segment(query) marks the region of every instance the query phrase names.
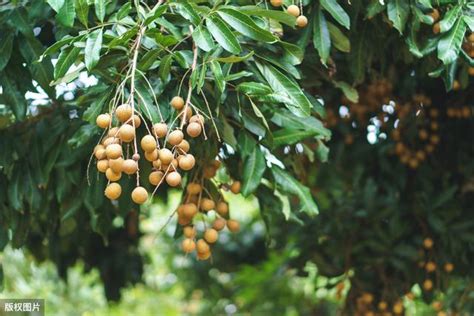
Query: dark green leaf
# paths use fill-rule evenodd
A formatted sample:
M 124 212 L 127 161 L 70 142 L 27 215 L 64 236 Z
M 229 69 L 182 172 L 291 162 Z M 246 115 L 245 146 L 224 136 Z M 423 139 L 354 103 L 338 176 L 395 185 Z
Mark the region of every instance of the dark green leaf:
M 10 58 L 13 45 L 13 37 L 14 39 L 13 33 L 4 33 L 0 34 L 0 73 L 7 64 Z
M 214 48 L 214 42 L 212 39 L 211 35 L 208 30 L 201 25 L 200 25 L 193 31 L 192 36 L 194 41 L 199 48 L 207 52 Z
M 243 182 L 242 185 L 241 192 L 244 196 L 248 196 L 249 194 L 253 193 L 260 184 L 262 179 L 263 174 L 266 168 L 266 163 L 264 155 L 259 147 L 254 145 L 252 153 L 246 158 L 244 165 L 243 178 L 242 177 Z
M 317 50 L 321 59 L 321 61 L 325 66 L 329 57 L 331 45 L 331 41 L 329 32 L 325 17 L 324 16 L 320 7 L 316 6 L 316 12 L 313 27 L 313 42 L 314 46 Z
M 68 27 L 72 27 L 74 23 L 74 21 L 76 14 L 75 8 L 75 4 L 74 0 L 65 0 L 64 4 L 58 12 L 56 16 L 56 18 L 60 24 L 61 24 Z
M 461 13 L 462 7 L 461 5 L 456 5 L 458 6 L 455 6 L 446 13 L 443 18 L 439 23 L 440 28 L 440 32 L 443 33 L 449 31 L 454 25 L 458 19 Z
M 217 11 L 217 12 L 225 22 L 229 24 L 233 28 L 237 31 L 246 36 L 255 40 L 265 42 L 276 42 L 276 37 L 267 30 L 261 28 L 256 24 L 253 21 L 250 17 L 245 14 L 233 9 L 227 8 L 223 8 Z
M 443 35 L 438 44 L 438 58 L 443 61 L 444 65 L 450 64 L 457 60 L 466 30 L 466 26 L 463 20 L 459 19 L 450 31 Z
M 348 53 L 350 51 L 351 45 L 350 47 L 350 42 L 347 36 L 346 36 L 340 31 L 338 27 L 333 24 L 328 22 L 329 23 L 327 23 L 330 35 L 331 41 L 333 43 L 334 47 L 340 51 Z
M 87 38 L 85 50 L 85 62 L 86 68 L 90 71 L 96 66 L 99 61 L 100 57 L 100 53 L 102 45 L 102 40 L 103 34 L 102 29 L 97 29 L 89 34 Z
M 283 23 L 289 26 L 294 27 L 296 23 L 296 18 L 288 13 L 276 10 L 270 10 L 264 9 L 260 7 L 254 6 L 244 6 L 239 8 L 239 10 L 249 15 L 264 17 Z
M 404 34 L 403 33 L 407 20 L 410 10 L 408 1 L 403 0 L 392 0 L 388 2 L 387 9 L 389 19 L 393 22 L 394 27 L 398 30 L 400 34 Z
M 88 0 L 75 0 L 75 4 L 76 12 L 78 18 L 81 23 L 87 28 L 88 24 L 88 20 L 89 8 Z
M 226 50 L 234 54 L 239 54 L 241 51 L 241 47 L 237 39 L 229 28 L 222 19 L 215 15 L 206 18 L 206 24 L 210 32 L 216 41 Z
M 81 50 L 80 48 L 76 47 L 71 47 L 62 51 L 59 56 L 56 64 L 54 70 L 54 78 L 57 79 L 63 77 L 74 63 L 76 60 Z
M 348 15 L 344 10 L 338 3 L 336 0 L 321 0 L 320 3 L 323 8 L 331 14 L 331 15 L 336 21 L 347 29 L 350 29 L 350 19 Z
M 106 1 L 108 0 L 94 0 L 95 13 L 98 19 L 102 22 L 104 21 L 106 10 Z

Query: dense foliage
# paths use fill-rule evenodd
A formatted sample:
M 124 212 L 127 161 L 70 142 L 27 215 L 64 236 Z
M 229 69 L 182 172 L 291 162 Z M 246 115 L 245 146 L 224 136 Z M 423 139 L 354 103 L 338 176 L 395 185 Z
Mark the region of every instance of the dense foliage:
M 209 273 L 189 274 L 209 268 L 201 263 L 178 275 L 190 280 L 189 290 L 200 286 L 209 298 L 216 295 L 238 300 L 242 310 L 268 313 L 282 309 L 272 297 L 287 297 L 290 305 L 294 292 L 277 285 L 274 292 L 239 293 L 239 286 L 256 289 L 258 280 L 245 275 L 261 274 L 266 289 L 288 280 L 279 274 L 282 268 L 309 275 L 308 263 L 316 265 L 318 273 L 331 278 L 321 286 L 336 292 L 336 299 L 344 299 L 346 313 L 381 311 L 387 309 L 402 313 L 401 301 L 412 295 L 413 285 L 419 284 L 418 295 L 427 302 L 444 300 L 437 312 L 472 312 L 473 221 L 471 217 L 474 191 L 472 80 L 474 73 L 474 2 L 464 1 L 395 0 L 379 1 L 304 1 L 296 8 L 309 19 L 306 27 L 295 27 L 297 18 L 284 11 L 293 3 L 286 0 L 281 8 L 262 1 L 155 1 L 52 0 L 44 1 L 5 1 L 0 8 L 0 187 L 1 245 L 26 246 L 39 258 L 52 258 L 63 275 L 76 258 L 83 258 L 88 267 L 99 266 L 109 298 L 118 298 L 121 285 L 141 280 L 142 260 L 137 251 L 139 219 L 149 214 L 129 199 L 136 181 L 125 176 L 120 180 L 123 193 L 116 203 L 108 201 L 103 194 L 107 182 L 91 165 L 91 152 L 102 136 L 95 119 L 102 113 L 112 113 L 123 99 L 132 100 L 145 125 L 179 122 L 179 113 L 168 104 L 178 94 L 205 118 L 206 136 L 189 141 L 199 167 L 184 177 L 183 183 L 200 176 L 206 164 L 218 157 L 223 167 L 206 185 L 213 197 L 228 198 L 225 190 L 232 179 L 242 181 L 242 195 L 256 198 L 266 233 L 253 235 L 245 225 L 233 244 L 219 245 L 211 260 L 218 270 L 244 275 L 235 279 L 236 288 L 217 289 Z M 155 201 L 168 198 L 168 185 L 158 188 Z M 302 313 L 314 313 L 312 299 L 297 309 Z M 143 173 L 139 184 L 152 191 Z M 239 270 L 246 263 L 256 264 L 258 268 Z M 140 163 L 140 171 L 149 173 L 150 167 Z M 147 132 L 143 125 L 136 133 L 141 136 Z M 230 216 L 240 212 L 231 205 Z M 252 238 L 242 239 L 246 231 Z

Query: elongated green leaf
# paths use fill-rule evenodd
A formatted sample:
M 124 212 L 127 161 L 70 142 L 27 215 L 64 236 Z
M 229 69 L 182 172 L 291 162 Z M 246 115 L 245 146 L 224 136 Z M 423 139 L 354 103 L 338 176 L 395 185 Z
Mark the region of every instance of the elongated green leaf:
M 344 10 L 338 3 L 336 0 L 321 0 L 320 3 L 323 8 L 331 14 L 331 15 L 336 21 L 347 29 L 350 29 L 350 20 L 349 16 Z
M 256 6 L 244 6 L 239 8 L 239 10 L 249 15 L 264 17 L 274 20 L 287 25 L 291 27 L 294 27 L 296 23 L 296 18 L 293 16 L 284 12 L 277 10 L 269 10 Z
M 158 73 L 160 77 L 163 81 L 166 81 L 170 73 L 171 66 L 173 59 L 173 55 L 166 55 L 166 56 L 162 58 L 159 69 Z
M 217 86 L 220 93 L 224 93 L 223 92 L 225 88 L 225 82 L 224 77 L 222 71 L 222 69 L 220 65 L 217 61 L 214 60 L 210 62 L 210 67 L 212 72 L 214 76 L 214 80 Z
M 198 25 L 200 22 L 200 18 L 196 11 L 190 3 L 191 2 L 185 1 L 180 2 L 176 3 L 176 7 L 179 14 L 189 21 L 195 25 Z
M 212 39 L 211 35 L 208 30 L 201 25 L 200 25 L 193 31 L 192 36 L 194 41 L 199 48 L 207 52 L 213 49 L 215 45 L 214 46 L 214 42 Z
M 294 115 L 286 109 L 276 109 L 271 121 L 277 125 L 286 129 L 292 130 L 296 130 L 311 131 L 316 136 L 324 138 L 329 139 L 331 135 L 331 131 L 329 129 L 325 128 L 321 121 L 316 118 L 312 116 L 302 118 Z
M 301 206 L 301 211 L 313 216 L 319 213 L 318 207 L 314 201 L 310 191 L 307 187 L 303 185 L 292 176 L 288 173 L 279 167 L 274 164 L 271 169 L 276 182 L 279 188 L 285 193 L 295 195 L 299 198 Z
M 353 87 L 348 84 L 348 83 L 341 81 L 335 81 L 334 83 L 336 87 L 337 87 L 342 90 L 345 96 L 352 102 L 358 103 L 359 97 L 357 90 Z
M 438 58 L 443 61 L 444 65 L 450 64 L 455 61 L 458 57 L 459 53 L 462 43 L 464 35 L 466 31 L 466 26 L 463 19 L 458 19 L 453 28 L 442 37 L 438 43 Z
M 63 77 L 74 63 L 79 55 L 81 49 L 77 47 L 70 47 L 70 48 L 63 50 L 60 54 L 54 70 L 54 79 L 57 79 Z
M 254 55 L 254 52 L 252 51 L 246 55 L 242 56 L 237 56 L 219 57 L 214 59 L 216 60 L 223 63 L 236 63 L 244 61 L 248 59 Z
M 206 24 L 210 32 L 216 41 L 226 50 L 234 54 L 239 54 L 241 51 L 241 47 L 236 37 L 225 23 L 222 19 L 215 15 L 213 15 L 206 18 Z
M 394 27 L 398 30 L 400 34 L 403 34 L 404 29 L 407 21 L 408 15 L 410 11 L 408 2 L 404 0 L 392 0 L 388 2 L 387 9 L 387 13 L 389 18 L 393 23 Z
M 443 18 L 439 23 L 440 28 L 440 32 L 443 33 L 448 31 L 451 29 L 458 19 L 461 13 L 462 7 L 461 5 L 456 5 L 458 6 L 455 6 L 446 13 Z
M 266 164 L 264 155 L 259 147 L 254 145 L 252 153 L 246 158 L 244 165 L 243 178 L 242 177 L 243 182 L 242 184 L 241 193 L 245 196 L 247 196 L 255 191 L 260 184 L 262 179 L 263 174 L 266 168 Z
M 272 33 L 267 30 L 261 28 L 247 15 L 236 10 L 228 8 L 224 8 L 217 11 L 221 18 L 233 28 L 240 33 L 248 37 L 259 41 L 268 42 L 276 42 L 276 37 Z
M 164 5 L 164 4 L 157 7 L 156 7 L 147 14 L 146 17 L 144 24 L 147 25 L 148 25 L 153 22 L 164 13 L 167 9 L 167 5 Z
M 280 44 L 283 48 L 285 52 L 284 58 L 292 65 L 296 65 L 300 64 L 303 60 L 304 55 L 304 51 L 298 46 L 290 43 L 284 42 L 280 42 Z
M 94 3 L 95 13 L 98 19 L 102 22 L 104 21 L 106 10 L 106 0 L 94 0 Z
M 329 23 L 327 23 L 330 35 L 331 41 L 335 48 L 339 50 L 340 51 L 348 53 L 351 49 L 350 42 L 347 36 L 344 35 L 338 27 L 333 24 L 328 22 Z
M 34 37 L 33 28 L 30 24 L 28 20 L 28 16 L 26 10 L 22 6 L 11 11 L 10 16 L 8 23 L 13 29 L 17 30 L 25 36 L 28 37 Z
M 75 2 L 76 14 L 80 22 L 87 28 L 88 24 L 89 5 L 87 0 L 75 0 Z
M 324 16 L 320 7 L 316 5 L 316 12 L 313 27 L 313 42 L 314 46 L 317 50 L 321 59 L 321 61 L 325 66 L 329 57 L 331 45 L 331 41 L 327 24 Z
M 137 66 L 139 70 L 143 71 L 147 71 L 154 63 L 157 59 L 159 55 L 163 50 L 161 49 L 155 49 L 148 51 L 140 60 Z
M 274 91 L 288 95 L 288 97 L 294 101 L 294 104 L 287 104 L 286 106 L 294 113 L 299 116 L 309 116 L 311 112 L 312 105 L 298 85 L 287 77 L 282 73 L 271 65 L 258 62 L 256 64 L 263 77 L 264 77 Z
M 64 4 L 65 2 L 65 0 L 47 0 L 47 3 L 52 7 L 54 11 L 59 12 L 59 11 Z
M 471 32 L 474 32 L 474 16 L 472 16 L 464 15 L 463 17 L 464 21 L 469 28 Z
M 272 93 L 272 89 L 268 86 L 262 83 L 256 82 L 246 82 L 239 84 L 236 88 L 236 90 L 245 94 L 252 95 L 266 95 Z
M 86 67 L 89 71 L 93 69 L 98 62 L 100 58 L 100 52 L 102 45 L 102 40 L 103 34 L 102 29 L 97 29 L 89 34 L 87 38 L 85 50 L 85 63 Z
M 311 137 L 316 136 L 317 132 L 310 130 L 302 130 L 284 129 L 280 129 L 273 133 L 273 146 L 278 147 L 284 145 L 290 145 Z
M 72 27 L 74 23 L 75 15 L 76 17 L 75 5 L 75 1 L 73 0 L 65 0 L 64 4 L 58 12 L 56 16 L 57 21 L 61 24 L 68 27 Z
M 3 90 L 3 95 L 6 105 L 11 109 L 14 114 L 16 119 L 20 121 L 24 119 L 26 115 L 27 104 L 25 98 L 19 90 L 16 83 L 12 81 L 8 75 L 2 75 L 0 78 L 0 82 L 2 86 Z
M 2 33 L 4 34 L 0 34 L 0 72 L 6 66 L 10 58 L 12 50 L 13 44 L 13 37 L 14 39 L 13 33 Z
M 83 115 L 83 119 L 91 124 L 95 124 L 95 123 L 97 116 L 103 112 L 103 108 L 106 102 L 110 95 L 110 91 L 105 91 L 104 93 L 96 97 L 89 107 L 84 111 Z

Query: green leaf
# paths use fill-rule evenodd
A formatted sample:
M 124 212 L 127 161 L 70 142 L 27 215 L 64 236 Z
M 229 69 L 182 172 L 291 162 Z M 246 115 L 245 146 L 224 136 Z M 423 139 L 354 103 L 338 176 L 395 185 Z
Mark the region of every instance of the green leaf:
M 167 80 L 170 73 L 172 61 L 173 61 L 173 55 L 169 54 L 169 55 L 164 56 L 161 61 L 159 69 L 158 74 L 162 80 L 162 81 L 166 81 Z
M 68 35 L 66 35 L 66 36 L 56 42 L 45 50 L 40 57 L 40 59 L 44 58 L 45 56 L 53 54 L 57 52 L 58 50 L 74 41 L 82 39 L 82 36 L 78 37 L 72 37 Z
M 86 67 L 90 72 L 97 64 L 100 58 L 100 52 L 102 45 L 102 41 L 103 33 L 102 29 L 97 29 L 89 34 L 86 41 L 85 54 L 85 63 Z
M 462 19 L 458 19 L 458 20 L 450 31 L 445 34 L 441 38 L 438 43 L 438 58 L 443 61 L 444 65 L 450 64 L 457 60 L 466 30 L 466 25 Z
M 75 0 L 75 4 L 76 12 L 78 19 L 87 29 L 88 23 L 89 5 L 87 0 Z
M 474 16 L 464 15 L 463 17 L 464 21 L 469 28 L 471 32 L 474 32 Z
M 321 59 L 321 61 L 325 66 L 329 57 L 331 45 L 331 41 L 327 24 L 324 16 L 320 7 L 317 6 L 314 20 L 313 29 L 313 42 L 314 46 L 317 50 Z
M 74 0 L 65 0 L 64 4 L 58 12 L 56 16 L 57 21 L 61 24 L 68 27 L 72 27 L 74 23 L 74 21 L 76 14 L 75 8 L 75 4 Z
M 159 54 L 164 50 L 160 49 L 153 49 L 144 54 L 138 63 L 137 68 L 142 71 L 146 71 L 157 61 Z
M 321 0 L 320 3 L 323 8 L 331 14 L 331 15 L 336 21 L 347 29 L 350 29 L 350 20 L 349 16 L 344 10 L 337 2 L 336 0 Z
M 222 19 L 215 15 L 213 15 L 206 18 L 206 24 L 210 32 L 214 38 L 223 48 L 231 53 L 235 54 L 239 54 L 241 51 L 241 47 L 237 39 L 229 28 Z
M 290 79 L 274 67 L 268 64 L 257 62 L 256 64 L 258 68 L 262 75 L 266 80 L 275 92 L 286 94 L 291 100 L 292 98 L 294 104 L 286 104 L 287 107 L 296 115 L 304 117 L 310 115 L 312 106 L 310 102 L 296 82 Z
M 226 57 L 220 57 L 214 59 L 216 60 L 223 63 L 236 63 L 244 61 L 248 59 L 254 55 L 254 53 L 252 50 L 251 52 L 243 56 L 234 56 L 234 55 Z
M 288 129 L 280 129 L 273 133 L 273 145 L 275 148 L 284 145 L 290 145 L 311 137 L 318 135 L 315 131 L 309 130 L 298 130 Z
M 366 18 L 369 19 L 373 18 L 375 16 L 384 10 L 385 7 L 378 1 L 371 1 L 371 2 L 367 7 L 366 14 Z
M 94 0 L 95 13 L 100 22 L 103 22 L 105 17 L 106 9 L 106 0 Z
M 207 52 L 208 52 L 214 48 L 214 42 L 212 39 L 211 35 L 208 30 L 201 25 L 200 25 L 193 31 L 192 36 L 194 41 L 199 48 Z
M 455 6 L 446 13 L 443 18 L 439 23 L 440 28 L 440 32 L 443 33 L 448 31 L 451 29 L 458 19 L 460 15 L 462 10 L 462 6 L 460 5 L 456 5 L 458 6 Z
M 148 26 L 149 24 L 153 22 L 159 17 L 166 11 L 168 7 L 165 5 L 161 5 L 157 7 L 156 7 L 147 14 L 146 17 L 144 24 Z
M 8 33 L 8 35 L 5 31 L 5 33 L 0 34 L 0 72 L 4 69 L 10 59 L 11 54 L 13 45 L 13 41 L 14 37 L 13 33 Z
M 104 105 L 109 97 L 110 93 L 106 91 L 106 92 L 101 95 L 94 98 L 94 100 L 88 108 L 84 111 L 83 115 L 83 119 L 91 124 L 95 125 L 96 120 L 97 116 L 103 112 L 103 109 Z
M 6 75 L 2 75 L 0 78 L 0 82 L 3 89 L 2 96 L 3 94 L 5 104 L 11 109 L 14 114 L 16 119 L 20 121 L 24 119 L 26 115 L 27 104 L 24 97 L 18 88 L 17 84 L 13 81 L 12 81 L 10 76 Z
M 333 24 L 329 22 L 327 23 L 330 35 L 331 41 L 333 43 L 334 47 L 340 51 L 348 53 L 349 51 L 350 53 L 351 46 L 348 37 L 343 34 L 338 27 Z
M 263 174 L 266 168 L 266 163 L 264 155 L 259 147 L 260 146 L 254 146 L 251 153 L 246 159 L 244 163 L 244 169 L 243 173 L 241 193 L 245 196 L 247 196 L 254 192 L 260 184 L 262 179 Z
M 291 65 L 296 65 L 300 64 L 303 60 L 304 56 L 304 51 L 298 46 L 290 43 L 284 42 L 280 42 L 280 44 L 283 48 L 286 54 L 284 55 L 284 59 L 288 61 Z
M 63 77 L 74 63 L 79 55 L 81 49 L 77 47 L 71 47 L 62 51 L 59 56 L 56 64 L 54 70 L 54 79 L 57 79 Z
M 329 129 L 325 128 L 321 121 L 316 118 L 312 116 L 302 118 L 294 115 L 286 109 L 276 109 L 271 121 L 277 125 L 286 129 L 296 130 L 311 131 L 316 136 L 328 139 L 331 137 L 331 133 Z
M 258 41 L 267 42 L 271 43 L 276 41 L 276 37 L 270 32 L 261 28 L 247 15 L 236 10 L 228 8 L 223 8 L 217 11 L 221 18 L 233 28 L 240 33 L 248 37 Z
M 265 95 L 270 94 L 272 93 L 272 89 L 267 85 L 262 83 L 256 82 L 244 82 L 238 85 L 237 84 L 236 90 L 245 94 L 252 95 Z
M 264 17 L 274 20 L 287 25 L 291 27 L 294 27 L 296 23 L 296 18 L 293 16 L 285 12 L 277 10 L 269 10 L 256 6 L 244 6 L 239 8 L 239 11 L 243 12 L 249 15 Z
M 393 22 L 394 27 L 398 30 L 400 34 L 403 34 L 404 28 L 407 22 L 408 15 L 410 11 L 409 4 L 406 0 L 392 0 L 388 2 L 387 11 L 389 19 Z
M 65 0 L 47 0 L 47 3 L 52 7 L 54 11 L 59 12 L 59 11 L 63 6 L 65 2 Z
M 352 102 L 357 103 L 359 99 L 358 91 L 347 83 L 342 81 L 335 81 L 334 84 L 337 88 L 341 89 L 346 97 L 348 99 Z
M 214 80 L 217 86 L 220 93 L 223 93 L 226 85 L 222 71 L 222 69 L 220 65 L 217 61 L 214 60 L 210 62 L 210 67 L 212 72 L 214 76 Z
M 200 23 L 200 18 L 199 16 L 192 6 L 188 1 L 184 1 L 176 3 L 177 12 L 186 19 L 195 25 L 199 25 Z
M 281 190 L 285 193 L 295 195 L 299 198 L 302 208 L 301 210 L 311 216 L 316 215 L 319 213 L 318 207 L 317 206 L 313 199 L 309 188 L 303 185 L 292 176 L 281 168 L 275 165 L 273 165 L 271 169 L 276 183 Z

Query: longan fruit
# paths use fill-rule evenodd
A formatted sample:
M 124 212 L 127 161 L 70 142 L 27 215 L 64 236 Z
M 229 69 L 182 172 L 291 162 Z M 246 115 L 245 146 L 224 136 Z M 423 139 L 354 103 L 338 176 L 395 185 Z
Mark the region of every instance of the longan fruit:
M 104 173 L 105 173 L 108 168 L 109 165 L 108 160 L 104 159 L 97 161 L 97 168 L 99 172 Z
M 240 181 L 234 181 L 231 185 L 230 189 L 232 193 L 237 194 L 239 194 L 241 189 L 241 185 Z
M 210 258 L 211 254 L 210 250 L 208 251 L 203 253 L 199 253 L 198 251 L 197 256 L 198 260 L 206 260 Z
M 403 307 L 402 303 L 398 302 L 394 304 L 393 308 L 393 312 L 396 314 L 402 314 L 403 312 Z
M 461 110 L 462 116 L 464 118 L 469 118 L 471 114 L 471 111 L 469 107 L 465 106 L 463 106 Z
M 178 159 L 174 158 L 170 164 L 171 168 L 175 171 L 176 171 L 179 165 L 179 163 Z
M 157 123 L 153 125 L 153 130 L 155 134 L 158 138 L 161 138 L 166 136 L 168 131 L 168 127 L 166 123 Z
M 106 158 L 106 151 L 104 146 L 102 145 L 97 145 L 94 150 L 94 157 L 95 155 L 96 159 L 101 160 Z
M 196 244 L 193 240 L 189 238 L 185 238 L 182 242 L 182 248 L 185 253 L 189 253 L 194 251 L 196 248 Z
M 293 4 L 293 5 L 288 6 L 287 11 L 287 13 L 295 17 L 298 17 L 300 14 L 300 8 L 296 5 Z
M 204 118 L 203 116 L 199 114 L 194 114 L 196 115 L 191 116 L 189 120 L 189 123 L 191 123 L 195 122 L 200 124 L 201 125 L 205 124 L 204 123 Z
M 105 195 L 108 199 L 113 200 L 115 200 L 119 198 L 121 194 L 122 190 L 120 184 L 116 183 L 111 183 L 106 187 L 105 191 Z
M 141 140 L 140 145 L 141 143 L 141 148 L 146 152 L 150 152 L 154 151 L 157 147 L 157 143 L 155 139 L 152 135 L 145 135 Z
M 431 249 L 433 247 L 434 243 L 432 239 L 430 238 L 425 238 L 423 241 L 423 247 L 426 249 Z
M 438 10 L 437 9 L 433 9 L 431 13 L 429 15 L 433 18 L 434 22 L 438 21 L 440 17 L 440 14 Z
M 386 310 L 388 305 L 387 304 L 385 301 L 380 301 L 378 304 L 378 309 L 382 311 Z
M 128 124 L 125 124 L 121 126 L 119 130 L 119 138 L 124 142 L 131 142 L 135 137 L 135 128 L 132 126 Z
M 188 106 L 186 110 L 186 118 L 187 120 L 191 118 L 193 114 L 193 112 L 191 108 L 191 107 Z M 184 109 L 179 113 L 179 117 L 180 116 L 182 120 L 184 116 Z
M 283 0 L 270 0 L 271 5 L 275 7 L 279 7 L 283 4 Z
M 116 137 L 118 134 L 119 128 L 117 127 L 113 127 L 112 129 L 111 127 L 107 133 L 107 136 L 112 137 Z
M 183 228 L 183 235 L 188 238 L 194 238 L 196 234 L 196 229 L 192 226 L 187 226 Z
M 472 33 L 468 36 L 468 41 L 472 43 L 474 42 L 474 32 Z
M 222 201 L 217 204 L 216 209 L 217 213 L 222 216 L 226 216 L 228 213 L 228 204 L 225 202 Z
M 444 266 L 444 270 L 449 273 L 453 271 L 454 269 L 454 265 L 451 263 L 446 263 Z
M 432 30 L 434 34 L 439 34 L 440 32 L 441 31 L 439 22 L 438 22 L 434 24 Z
M 205 179 L 209 179 L 213 178 L 216 174 L 216 169 L 214 167 L 210 166 L 206 166 L 203 170 L 203 176 Z
M 182 139 L 183 141 L 184 136 L 183 132 L 180 130 L 174 130 L 169 134 L 167 139 L 169 144 L 173 145 L 171 146 L 176 146 L 181 143 Z
M 421 129 L 419 132 L 419 137 L 421 140 L 425 140 L 428 139 L 429 135 L 427 131 L 425 129 Z
M 154 150 L 149 152 L 145 152 L 145 159 L 150 162 L 152 162 L 158 159 L 159 153 L 158 149 L 155 148 Z
M 210 251 L 210 247 L 209 246 L 206 242 L 205 240 L 201 239 L 200 238 L 197 242 L 196 246 L 198 254 L 199 253 L 206 253 Z
M 149 174 L 149 178 L 148 178 L 151 185 L 157 186 L 160 182 L 162 179 L 164 175 L 163 172 L 159 171 L 154 171 Z
M 219 160 L 214 160 L 211 162 L 211 166 L 216 170 L 218 170 L 219 169 L 221 165 L 221 161 Z
M 183 216 L 178 216 L 178 224 L 183 226 L 186 225 L 190 224 L 191 220 L 191 219 L 188 218 Z
M 215 243 L 218 239 L 218 233 L 215 229 L 211 228 L 209 229 L 207 229 L 204 234 L 204 238 L 207 243 L 211 244 Z
M 106 147 L 106 155 L 108 159 L 115 159 L 120 157 L 121 155 L 122 157 L 122 146 L 118 144 L 111 144 Z
M 226 223 L 228 230 L 234 233 L 238 232 L 240 230 L 240 226 L 239 222 L 235 220 L 229 219 Z
M 141 156 L 137 153 L 135 153 L 132 155 L 132 159 L 135 161 L 139 161 L 140 157 Z
M 116 173 L 121 173 L 123 170 L 123 165 L 124 159 L 121 157 L 120 157 L 116 159 L 110 159 L 109 162 L 109 168 L 110 168 Z
M 193 155 L 191 154 L 186 154 L 186 155 L 181 157 L 179 161 L 179 167 L 183 170 L 187 171 L 192 169 L 194 167 L 195 163 L 195 159 Z
M 133 201 L 137 204 L 142 204 L 146 202 L 148 198 L 148 193 L 146 189 L 140 186 L 137 186 L 132 192 L 131 196 Z
M 181 175 L 177 172 L 171 172 L 166 175 L 166 181 L 169 186 L 174 187 L 180 185 L 181 181 Z
M 180 110 L 184 107 L 185 103 L 184 99 L 183 98 L 179 96 L 174 96 L 176 97 L 173 97 L 170 103 L 172 107 L 179 111 Z
M 202 188 L 201 189 L 201 185 L 197 183 L 189 183 L 187 186 L 187 193 L 191 195 L 196 195 L 200 193 Z
M 194 203 L 188 203 L 183 206 L 183 215 L 189 218 L 191 218 L 195 216 L 198 212 L 198 208 L 197 207 Z
M 160 150 L 159 151 L 159 158 L 164 165 L 169 165 L 172 161 L 174 159 L 174 155 L 173 154 L 169 149 L 165 148 L 164 148 Z
M 105 114 L 101 114 L 96 118 L 96 122 L 97 126 L 103 129 L 107 128 L 110 124 L 111 123 L 111 119 L 110 114 L 106 113 Z
M 469 67 L 468 69 L 468 73 L 470 76 L 474 76 L 474 67 Z
M 439 301 L 435 301 L 431 304 L 433 308 L 436 311 L 440 311 L 442 308 L 442 303 Z
M 306 16 L 302 15 L 298 16 L 300 17 L 297 17 L 296 21 L 296 25 L 301 28 L 303 28 L 307 26 L 308 22 L 308 20 Z
M 213 200 L 206 198 L 202 198 L 200 204 L 200 208 L 205 211 L 209 211 L 215 208 L 215 202 Z
M 186 153 L 189 151 L 190 147 L 190 145 L 188 141 L 183 139 L 178 145 L 177 147 L 183 152 Z
M 215 230 L 220 231 L 226 226 L 226 221 L 222 218 L 216 218 L 212 226 Z
M 126 104 L 121 104 L 123 105 L 118 106 L 115 111 L 115 114 L 117 118 L 120 122 L 124 122 L 130 119 L 131 118 L 133 113 L 132 108 L 130 105 Z
M 199 123 L 195 122 L 192 122 L 187 126 L 186 131 L 189 136 L 193 138 L 197 137 L 201 134 L 202 130 L 201 126 Z
M 433 284 L 432 280 L 428 279 L 426 279 L 423 283 L 423 289 L 427 291 L 429 291 L 433 288 Z
M 453 83 L 452 89 L 455 91 L 458 91 L 461 87 L 461 86 L 458 80 L 454 80 Z
M 109 167 L 106 171 L 105 173 L 106 177 L 109 181 L 116 181 L 120 180 L 121 176 L 121 172 L 115 172 Z
M 112 144 L 119 144 L 119 138 L 115 137 L 108 137 L 103 140 L 103 145 L 106 147 Z
M 125 159 L 122 165 L 122 171 L 129 175 L 135 174 L 138 170 L 138 165 L 136 161 L 132 159 Z
M 132 126 L 134 125 L 136 129 L 137 128 L 141 125 L 141 120 L 139 116 L 135 114 L 134 114 L 132 119 L 128 121 L 128 124 Z
M 362 297 L 361 297 L 363 301 L 367 304 L 371 304 L 374 298 L 374 296 L 370 293 L 364 292 L 366 293 L 363 293 Z
M 152 163 L 154 168 L 160 170 L 162 166 L 161 162 L 158 158 L 156 161 L 155 159 Z
M 427 262 L 425 266 L 425 270 L 428 272 L 432 272 L 436 270 L 436 265 L 435 263 L 430 261 L 431 262 Z

